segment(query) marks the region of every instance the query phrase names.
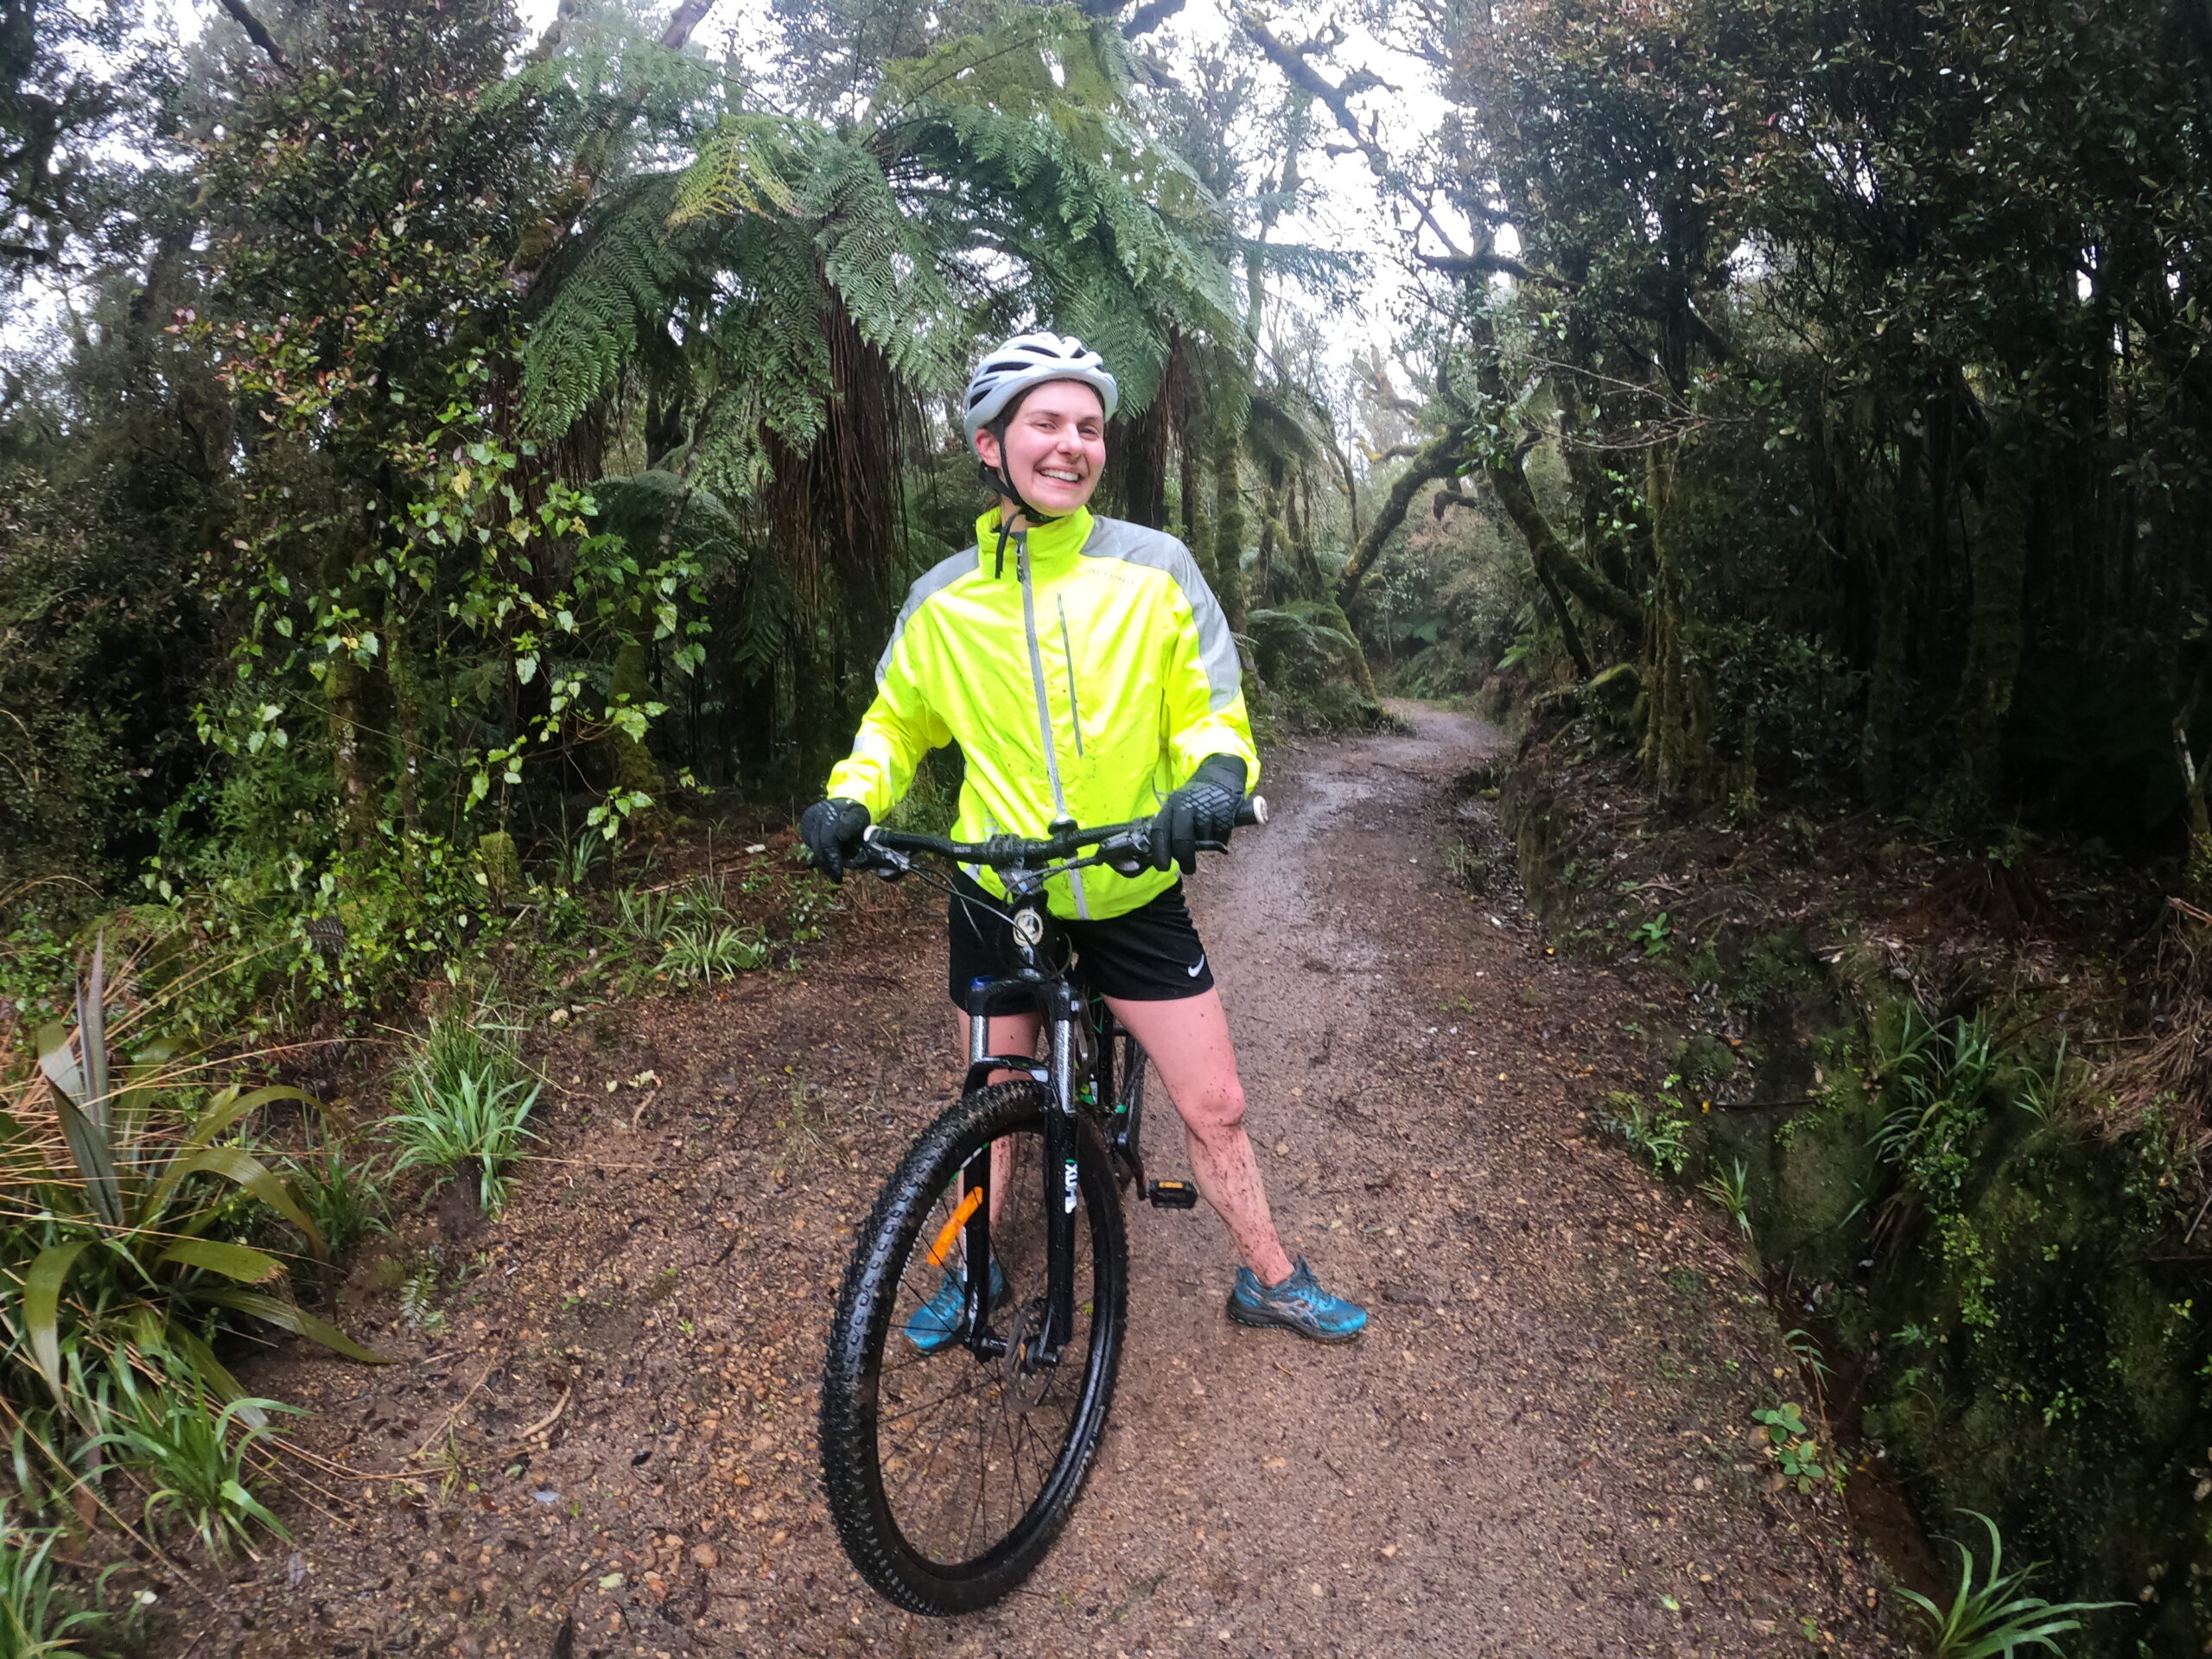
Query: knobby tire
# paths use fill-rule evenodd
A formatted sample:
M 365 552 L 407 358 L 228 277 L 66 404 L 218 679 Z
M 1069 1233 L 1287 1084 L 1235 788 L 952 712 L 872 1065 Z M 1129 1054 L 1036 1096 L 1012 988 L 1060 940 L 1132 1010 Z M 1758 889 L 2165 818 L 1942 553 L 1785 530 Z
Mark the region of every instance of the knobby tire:
M 942 1217 L 942 1201 L 971 1158 L 1000 1137 L 1040 1137 L 1051 1098 L 1040 1084 L 1021 1079 L 976 1090 L 948 1110 L 917 1141 L 885 1186 L 856 1243 L 841 1288 L 823 1378 L 819 1436 L 829 1510 L 847 1553 L 863 1578 L 887 1599 L 914 1612 L 941 1617 L 976 1611 L 1003 1598 L 1037 1568 L 1065 1526 L 1092 1466 L 1110 1408 L 1126 1318 L 1127 1243 L 1118 1186 L 1103 1141 L 1088 1117 L 1077 1122 L 1078 1251 L 1089 1245 L 1088 1342 L 1069 1344 L 1051 1382 L 1080 1369 L 1069 1383 L 1067 1424 L 1034 1498 L 1001 1535 L 950 1560 L 920 1548 L 903 1532 L 887 1484 L 882 1430 L 913 1435 L 918 1452 L 936 1452 L 921 1429 L 879 1421 L 883 1378 L 890 1366 L 929 1364 L 971 1392 L 992 1385 L 991 1367 L 962 1347 L 921 1357 L 902 1333 L 908 1312 L 900 1297 Z M 1005 1202 L 1010 1224 L 1019 1205 L 1043 1204 L 1039 1169 L 1024 1167 L 1008 1187 Z

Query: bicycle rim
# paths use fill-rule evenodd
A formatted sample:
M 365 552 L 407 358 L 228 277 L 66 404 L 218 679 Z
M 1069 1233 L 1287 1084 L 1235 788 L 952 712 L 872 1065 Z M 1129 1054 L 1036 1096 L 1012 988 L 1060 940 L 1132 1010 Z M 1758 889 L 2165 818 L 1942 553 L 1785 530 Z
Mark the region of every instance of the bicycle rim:
M 1001 1598 L 1036 1567 L 1059 1532 L 1089 1472 L 1111 1401 L 1125 1305 L 1126 1249 L 1116 1190 L 1095 1128 L 1078 1125 L 1075 1327 L 1056 1367 L 1039 1370 L 1022 1362 L 1042 1315 L 1046 1287 L 1043 1159 L 1045 1090 L 1027 1081 L 977 1091 L 939 1120 L 902 1162 L 857 1244 L 833 1332 L 822 1407 L 825 1486 L 845 1548 L 865 1577 L 890 1599 L 920 1612 L 965 1612 Z M 995 1142 L 1002 1149 L 994 1159 L 994 1184 L 1004 1191 L 993 1224 L 993 1252 L 1005 1284 L 989 1320 L 1008 1349 L 1004 1357 L 982 1358 L 959 1340 L 928 1351 L 943 1330 L 928 1310 L 949 1271 L 964 1271 L 957 1215 L 963 1197 L 961 1172 Z

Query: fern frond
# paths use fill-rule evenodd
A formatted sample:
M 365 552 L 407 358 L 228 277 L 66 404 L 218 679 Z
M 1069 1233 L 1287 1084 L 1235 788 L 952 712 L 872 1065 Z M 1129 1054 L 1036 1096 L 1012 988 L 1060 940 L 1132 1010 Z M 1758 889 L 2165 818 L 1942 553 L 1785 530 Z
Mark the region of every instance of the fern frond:
M 536 433 L 557 435 L 610 391 L 647 329 L 658 329 L 683 299 L 703 296 L 703 280 L 686 249 L 671 242 L 664 229 L 673 193 L 674 179 L 664 175 L 639 181 L 615 191 L 584 232 L 541 278 L 533 296 L 539 302 L 524 351 L 523 411 L 526 427 Z
M 735 115 L 726 118 L 717 130 L 706 139 L 694 161 L 678 175 L 668 226 L 672 229 L 706 217 L 774 213 L 794 214 L 801 211 L 798 194 L 790 181 L 804 177 L 807 164 L 791 124 L 772 117 Z

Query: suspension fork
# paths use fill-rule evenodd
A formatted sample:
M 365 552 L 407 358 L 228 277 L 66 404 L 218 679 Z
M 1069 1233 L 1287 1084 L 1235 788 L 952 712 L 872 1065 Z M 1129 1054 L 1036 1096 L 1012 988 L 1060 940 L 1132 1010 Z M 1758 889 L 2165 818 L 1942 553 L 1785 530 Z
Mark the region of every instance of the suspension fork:
M 1076 1060 L 1080 1047 L 1076 1022 L 1086 1016 L 1077 991 L 1064 978 L 1053 985 L 1049 1014 L 1052 1032 L 1050 1098 L 1045 1121 L 1044 1192 L 1047 1263 L 1046 1315 L 1037 1356 L 1043 1364 L 1054 1364 L 1074 1332 L 1075 1214 L 1079 1185 Z

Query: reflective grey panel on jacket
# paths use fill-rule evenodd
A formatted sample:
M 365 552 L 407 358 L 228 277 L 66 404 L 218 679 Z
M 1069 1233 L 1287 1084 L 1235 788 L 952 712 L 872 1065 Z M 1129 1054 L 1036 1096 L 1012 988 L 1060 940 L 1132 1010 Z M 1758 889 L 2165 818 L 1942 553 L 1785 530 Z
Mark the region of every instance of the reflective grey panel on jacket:
M 876 667 L 876 678 L 880 684 L 886 677 L 891 656 L 909 620 L 930 598 L 980 566 L 979 548 L 971 546 L 933 566 L 912 583 Z
M 1225 616 L 1187 547 L 1173 536 L 1121 520 L 1103 517 L 1095 518 L 1093 530 L 1081 551 L 1085 558 L 1113 558 L 1164 571 L 1178 583 L 1192 611 L 1198 634 L 1201 658 L 1209 683 L 1211 711 L 1219 712 L 1237 696 L 1240 685 L 1240 662 Z

